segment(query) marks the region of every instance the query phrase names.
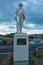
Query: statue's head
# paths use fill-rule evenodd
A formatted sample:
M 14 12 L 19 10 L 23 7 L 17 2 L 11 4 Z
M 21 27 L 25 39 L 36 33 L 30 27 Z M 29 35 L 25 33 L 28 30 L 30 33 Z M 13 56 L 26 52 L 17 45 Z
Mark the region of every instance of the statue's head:
M 19 3 L 18 7 L 23 7 L 23 4 L 21 3 Z

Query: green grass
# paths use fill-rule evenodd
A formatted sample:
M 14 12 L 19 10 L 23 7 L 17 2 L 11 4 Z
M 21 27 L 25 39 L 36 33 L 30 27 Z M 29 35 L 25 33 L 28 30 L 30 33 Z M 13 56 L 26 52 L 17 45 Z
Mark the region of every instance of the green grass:
M 41 51 L 36 51 L 35 50 L 34 55 L 39 58 L 43 58 L 43 50 L 39 50 Z

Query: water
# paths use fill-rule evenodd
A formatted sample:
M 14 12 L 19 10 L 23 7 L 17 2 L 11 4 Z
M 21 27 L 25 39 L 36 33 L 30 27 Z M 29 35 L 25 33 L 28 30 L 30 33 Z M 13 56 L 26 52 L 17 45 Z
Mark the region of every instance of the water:
M 9 52 L 13 52 L 13 45 L 0 45 L 0 53 Z M 43 43 L 37 44 L 39 43 L 35 44 L 29 44 L 29 50 L 31 51 L 35 51 L 36 49 L 36 47 L 42 47 L 42 48 L 38 49 L 40 50 L 43 49 L 43 47 Z
M 0 45 L 0 53 L 9 52 L 13 52 L 13 45 Z
M 29 51 L 36 51 L 36 48 L 42 47 L 42 48 L 38 49 L 40 50 L 42 50 L 43 48 L 43 44 L 43 43 L 38 43 L 40 44 L 37 43 L 35 44 L 30 44 L 29 47 Z

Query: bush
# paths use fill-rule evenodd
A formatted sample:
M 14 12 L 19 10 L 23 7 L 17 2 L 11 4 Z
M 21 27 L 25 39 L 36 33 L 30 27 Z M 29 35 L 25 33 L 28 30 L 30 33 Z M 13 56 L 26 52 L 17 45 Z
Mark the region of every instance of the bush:
M 29 65 L 34 65 L 35 61 L 30 57 L 29 58 Z
M 13 58 L 12 56 L 9 61 L 9 65 L 14 65 Z
M 34 55 L 39 58 L 43 58 L 43 50 L 38 51 L 34 52 Z

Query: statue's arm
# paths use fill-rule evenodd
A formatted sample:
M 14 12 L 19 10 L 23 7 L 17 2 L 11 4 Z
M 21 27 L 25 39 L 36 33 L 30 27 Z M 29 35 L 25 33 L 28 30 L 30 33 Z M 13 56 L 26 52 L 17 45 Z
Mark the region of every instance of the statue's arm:
M 25 16 L 25 12 L 23 8 L 23 16 L 24 20 L 26 17 Z
M 16 8 L 15 15 L 15 20 L 17 20 L 17 10 Z

